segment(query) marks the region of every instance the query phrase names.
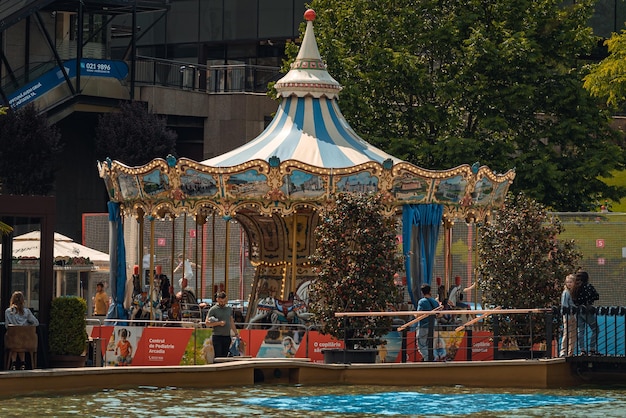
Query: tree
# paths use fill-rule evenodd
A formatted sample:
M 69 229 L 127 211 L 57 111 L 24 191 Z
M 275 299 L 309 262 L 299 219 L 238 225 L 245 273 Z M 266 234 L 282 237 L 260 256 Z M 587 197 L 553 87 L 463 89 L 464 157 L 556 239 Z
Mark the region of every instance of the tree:
M 564 230 L 559 218 L 547 212 L 545 206 L 522 194 L 508 194 L 504 208 L 497 211 L 492 222 L 483 226 L 478 244 L 479 264 L 478 268 L 479 274 L 478 285 L 483 293 L 484 303 L 488 306 L 499 306 L 503 308 L 536 308 L 558 306 L 565 278 L 569 274 L 575 272 L 582 255 L 577 249 L 573 240 L 564 241 L 557 238 Z M 527 325 L 529 319 L 519 315 L 512 315 L 508 321 L 500 323 L 500 335 L 529 335 Z M 533 318 L 535 342 L 545 337 L 545 324 L 541 318 Z M 528 341 L 522 345 L 531 346 Z
M 165 157 L 169 154 L 175 154 L 175 147 L 177 136 L 175 132 L 167 128 L 165 119 L 149 112 L 143 103 L 135 101 L 120 103 L 120 111 L 101 115 L 98 120 L 95 140 L 97 157 L 102 160 L 108 157 L 122 162 L 130 166 L 137 166 L 145 164 L 157 157 Z
M 39 113 L 32 103 L 17 110 L 8 110 L 5 115 L 0 116 L 0 182 L 5 193 L 19 195 L 48 195 L 54 189 L 55 171 L 54 162 L 56 157 L 61 151 L 60 135 L 56 127 L 49 125 L 46 116 Z
M 587 22 L 593 11 L 593 1 L 585 0 L 568 4 L 555 0 L 506 0 L 495 2 L 472 0 L 461 2 L 420 1 L 314 0 L 312 4 L 318 15 L 315 24 L 319 48 L 333 75 L 344 88 L 340 95 L 342 112 L 354 129 L 366 139 L 398 157 L 429 169 L 441 169 L 478 161 L 501 173 L 514 167 L 518 173 L 511 190 L 521 191 L 556 210 L 589 210 L 606 198 L 617 200 L 626 194 L 626 188 L 606 185 L 599 177 L 610 177 L 613 170 L 622 168 L 624 152 L 616 132 L 610 129 L 609 116 L 581 86 L 585 68 L 579 57 L 587 56 L 596 43 Z
M 610 39 L 606 40 L 604 43 L 608 50 L 608 56 L 599 63 L 592 65 L 590 70 L 584 79 L 584 87 L 589 91 L 592 96 L 604 99 L 609 107 L 617 109 L 626 103 L 626 31 L 622 30 L 620 34 L 613 33 Z
M 384 342 L 381 338 L 391 330 L 392 321 L 390 317 L 355 317 L 347 319 L 334 317 L 336 312 L 377 311 L 387 311 L 389 306 L 397 299 L 397 289 L 394 283 L 394 274 L 402 269 L 402 260 L 397 248 L 395 219 L 382 216 L 383 207 L 379 196 L 371 195 L 343 194 L 334 202 L 334 206 L 320 215 L 321 221 L 315 232 L 317 244 L 315 254 L 310 258 L 318 277 L 310 286 L 309 310 L 315 315 L 316 322 L 321 323 L 321 333 L 331 335 L 339 339 L 346 339 L 348 349 L 352 349 L 357 345 L 362 348 L 375 347 Z

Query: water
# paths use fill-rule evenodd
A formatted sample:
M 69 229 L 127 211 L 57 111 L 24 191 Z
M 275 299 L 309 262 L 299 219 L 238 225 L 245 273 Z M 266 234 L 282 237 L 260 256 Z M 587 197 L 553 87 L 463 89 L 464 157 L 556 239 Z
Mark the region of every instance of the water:
M 254 416 L 273 417 L 297 416 L 316 417 L 371 417 L 382 416 L 405 417 L 440 417 L 451 416 L 484 417 L 586 417 L 626 417 L 626 388 L 583 388 L 557 390 L 481 389 L 461 387 L 425 387 L 321 386 L 281 386 L 262 385 L 256 386 L 216 389 L 178 389 L 174 387 L 143 387 L 127 390 L 106 390 L 93 393 L 59 396 L 25 397 L 1 400 L 0 417 L 23 417 L 26 409 L 29 416 L 149 417 L 153 418 L 178 416 L 195 417 L 217 416 L 228 417 Z

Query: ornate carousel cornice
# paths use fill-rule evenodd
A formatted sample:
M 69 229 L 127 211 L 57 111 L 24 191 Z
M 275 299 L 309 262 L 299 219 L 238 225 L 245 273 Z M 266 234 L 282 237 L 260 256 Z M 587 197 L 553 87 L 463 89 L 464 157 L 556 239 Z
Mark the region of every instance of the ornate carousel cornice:
M 231 167 L 213 167 L 185 158 L 177 159 L 169 155 L 166 159 L 156 159 L 143 166 L 129 167 L 117 161 L 98 162 L 99 173 L 106 183 L 110 199 L 120 203 L 125 215 L 161 217 L 189 214 L 200 220 L 214 212 L 227 219 L 233 218 L 241 211 L 251 211 L 270 216 L 274 215 L 287 216 L 305 208 L 309 210 L 320 210 L 331 205 L 337 195 L 344 193 L 381 193 L 385 204 L 385 214 L 390 215 L 400 212 L 404 204 L 425 204 L 436 203 L 444 205 L 444 216 L 447 220 L 486 221 L 493 209 L 503 204 L 506 193 L 515 176 L 514 169 L 504 174 L 497 174 L 485 166 L 465 164 L 448 170 L 432 170 L 421 168 L 406 162 L 394 163 L 390 160 L 379 163 L 373 161 L 346 168 L 323 168 L 292 160 L 282 162 L 277 158 L 270 158 L 270 162 L 254 160 Z

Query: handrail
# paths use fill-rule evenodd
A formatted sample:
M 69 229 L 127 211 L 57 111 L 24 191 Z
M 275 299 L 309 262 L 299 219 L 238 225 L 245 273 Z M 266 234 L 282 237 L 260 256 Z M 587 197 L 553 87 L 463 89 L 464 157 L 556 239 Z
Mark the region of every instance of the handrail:
M 370 312 L 336 312 L 334 316 L 339 317 L 371 316 L 402 316 L 433 315 L 438 314 L 447 315 L 445 314 L 453 315 L 464 314 L 468 315 L 475 314 L 496 313 L 509 313 L 513 314 L 536 313 L 542 313 L 551 312 L 553 308 L 513 308 L 509 309 L 503 308 L 498 309 L 465 310 L 450 310 L 428 311 L 392 311 Z

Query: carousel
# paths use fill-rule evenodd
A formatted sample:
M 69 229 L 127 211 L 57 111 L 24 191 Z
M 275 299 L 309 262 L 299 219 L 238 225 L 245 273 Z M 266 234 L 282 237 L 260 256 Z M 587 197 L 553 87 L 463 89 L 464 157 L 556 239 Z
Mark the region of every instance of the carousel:
M 319 222 L 320 212 L 333 203 L 336 196 L 343 193 L 380 193 L 384 198 L 386 215 L 402 217 L 403 251 L 406 257 L 407 286 L 412 299 L 419 298 L 419 284 L 431 281 L 432 239 L 436 241 L 440 225 L 449 231 L 457 219 L 468 223 L 488 220 L 492 210 L 503 204 L 506 193 L 515 176 L 513 170 L 500 175 L 476 163 L 439 171 L 421 168 L 390 155 L 368 143 L 354 132 L 341 113 L 338 102 L 341 85 L 330 75 L 320 55 L 313 30 L 314 10 L 305 12 L 307 27 L 299 52 L 289 72 L 274 85 L 281 101 L 272 123 L 257 137 L 239 148 L 203 162 L 169 156 L 165 159 L 156 159 L 141 167 L 128 167 L 121 162 L 108 160 L 98 164 L 100 176 L 104 179 L 112 203 L 118 206 L 119 216 L 135 217 L 142 232 L 148 226 L 152 232 L 156 221 L 167 218 L 190 217 L 200 229 L 213 217 L 220 217 L 227 221 L 237 220 L 247 236 L 247 254 L 255 270 L 249 301 L 251 307 L 263 298 L 287 299 L 298 292 L 301 285 L 315 278 L 308 259 L 315 249 L 314 231 Z M 152 252 L 152 247 L 141 242 L 138 246 Z M 428 229 L 435 238 L 426 238 Z M 449 284 L 449 268 L 445 279 Z

